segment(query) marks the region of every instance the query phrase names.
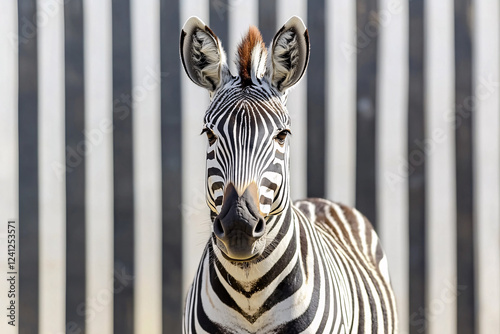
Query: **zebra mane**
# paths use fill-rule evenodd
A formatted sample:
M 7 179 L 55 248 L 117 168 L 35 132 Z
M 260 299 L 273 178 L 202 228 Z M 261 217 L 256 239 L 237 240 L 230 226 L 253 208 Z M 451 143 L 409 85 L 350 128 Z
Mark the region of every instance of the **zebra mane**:
M 248 32 L 241 42 L 238 47 L 236 64 L 239 70 L 239 75 L 243 83 L 250 84 L 252 83 L 253 79 L 259 79 L 263 77 L 266 71 L 267 51 L 260 32 L 255 26 L 250 26 Z

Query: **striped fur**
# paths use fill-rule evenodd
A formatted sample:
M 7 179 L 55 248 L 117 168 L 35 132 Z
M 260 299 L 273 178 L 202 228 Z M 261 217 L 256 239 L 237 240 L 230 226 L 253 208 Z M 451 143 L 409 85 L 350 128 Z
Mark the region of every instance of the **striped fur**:
M 207 202 L 214 220 L 224 207 L 225 189 L 231 184 L 240 196 L 253 184 L 257 185 L 258 209 L 267 224 L 265 234 L 253 243 L 257 256 L 245 261 L 232 261 L 214 232 L 207 244 L 196 275 L 186 300 L 183 329 L 185 333 L 394 333 L 396 329 L 396 307 L 388 273 L 387 261 L 377 236 L 368 220 L 355 209 L 321 199 L 310 199 L 292 203 L 290 197 L 288 132 L 291 126 L 289 116 L 285 106 L 287 91 L 279 88 L 271 69 L 268 76 L 217 78 L 222 84 L 212 95 L 212 101 L 205 115 L 203 132 L 207 133 Z M 300 40 L 297 31 L 306 31 L 296 17 L 277 33 L 280 60 L 294 67 L 287 69 L 294 73 L 303 73 L 306 68 L 300 68 L 298 59 L 307 59 L 308 55 L 300 54 L 306 47 L 297 47 Z M 288 52 L 283 53 L 283 38 L 294 43 Z M 273 48 L 270 57 L 277 56 Z M 284 59 L 283 54 L 294 59 Z
M 195 280 L 186 300 L 184 330 L 190 333 L 345 333 L 394 333 L 396 329 L 396 308 L 387 271 L 387 262 L 379 241 L 369 222 L 357 210 L 322 199 L 309 199 L 291 204 L 283 214 L 276 218 L 279 230 L 270 233 L 274 241 L 269 244 L 264 258 L 247 265 L 236 264 L 225 261 L 212 241 L 208 243 L 202 258 Z

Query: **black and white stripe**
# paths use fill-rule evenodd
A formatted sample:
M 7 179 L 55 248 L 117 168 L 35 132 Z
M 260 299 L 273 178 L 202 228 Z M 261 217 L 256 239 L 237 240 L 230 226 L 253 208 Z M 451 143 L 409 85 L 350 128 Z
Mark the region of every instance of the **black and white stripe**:
M 224 260 L 214 242 L 208 244 L 186 301 L 184 332 L 211 333 L 298 332 L 323 333 L 390 333 L 395 332 L 396 321 L 395 302 L 389 282 L 387 263 L 377 237 L 366 218 L 353 209 L 324 200 L 315 199 L 308 201 L 301 201 L 287 207 L 282 215 L 273 218 L 268 238 L 272 240 L 262 259 L 256 263 L 239 265 Z M 310 221 L 317 221 L 315 226 Z

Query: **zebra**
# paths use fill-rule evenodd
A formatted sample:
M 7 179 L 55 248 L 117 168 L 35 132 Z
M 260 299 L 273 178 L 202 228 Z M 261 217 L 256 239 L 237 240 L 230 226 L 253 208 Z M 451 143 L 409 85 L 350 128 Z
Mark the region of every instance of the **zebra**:
M 369 221 L 356 209 L 315 197 L 292 203 L 290 195 L 289 154 L 291 126 L 286 106 L 288 92 L 303 76 L 308 64 L 310 47 L 308 32 L 301 18 L 294 16 L 287 21 L 274 37 L 268 51 L 257 28 L 251 26 L 238 47 L 237 58 L 238 75 L 231 75 L 221 42 L 212 30 L 196 16 L 188 19 L 180 33 L 180 56 L 185 72 L 194 83 L 208 90 L 211 100 L 204 117 L 202 132 L 207 136 L 206 171 L 206 200 L 211 212 L 212 231 L 185 302 L 183 325 L 183 333 L 393 333 L 397 331 L 397 318 L 395 300 L 389 277 L 387 260 L 376 234 Z

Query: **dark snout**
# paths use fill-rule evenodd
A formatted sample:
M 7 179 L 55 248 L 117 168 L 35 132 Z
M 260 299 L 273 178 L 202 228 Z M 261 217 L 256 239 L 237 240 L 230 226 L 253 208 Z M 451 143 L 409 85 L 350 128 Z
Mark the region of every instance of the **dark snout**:
M 259 240 L 265 233 L 265 221 L 258 208 L 256 199 L 257 193 L 257 187 L 253 184 L 247 188 L 240 197 L 233 185 L 229 184 L 226 189 L 224 197 L 224 202 L 220 214 L 214 219 L 214 233 L 217 238 L 217 245 L 226 256 L 233 260 L 237 260 L 242 261 L 251 259 L 260 254 L 262 250 Z

